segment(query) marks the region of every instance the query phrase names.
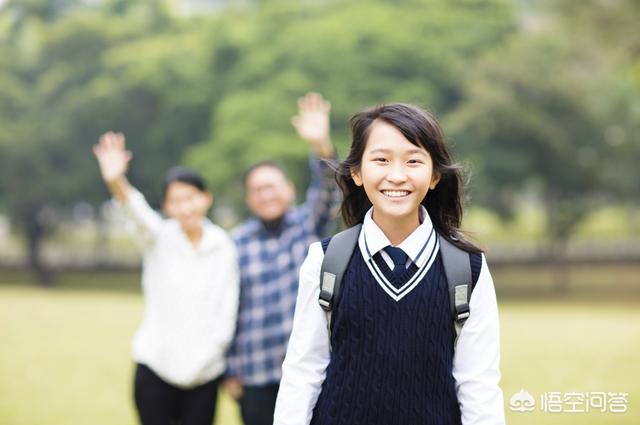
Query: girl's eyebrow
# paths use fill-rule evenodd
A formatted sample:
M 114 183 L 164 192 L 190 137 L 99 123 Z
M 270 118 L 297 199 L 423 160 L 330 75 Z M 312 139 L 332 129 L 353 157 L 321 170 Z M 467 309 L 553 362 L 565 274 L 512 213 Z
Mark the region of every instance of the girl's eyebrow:
M 382 153 L 390 153 L 391 151 L 390 149 L 382 148 L 376 148 L 378 149 L 374 149 L 368 152 L 369 154 Z
M 420 154 L 425 155 L 426 151 L 422 149 L 416 148 L 412 149 L 410 149 L 406 151 L 405 150 L 405 154 L 410 154 L 408 155 L 415 154 Z M 378 148 L 372 150 L 368 152 L 369 154 L 384 153 L 390 153 L 393 151 L 390 149 L 382 148 Z
M 411 154 L 419 154 L 426 155 L 426 151 L 422 149 L 415 148 L 415 149 L 408 150 L 406 153 Z

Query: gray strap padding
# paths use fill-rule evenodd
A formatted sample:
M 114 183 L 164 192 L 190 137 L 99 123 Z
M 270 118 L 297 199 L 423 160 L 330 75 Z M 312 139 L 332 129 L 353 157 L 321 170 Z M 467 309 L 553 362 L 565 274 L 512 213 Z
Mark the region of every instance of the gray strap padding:
M 329 343 L 331 340 L 331 315 L 335 300 L 340 291 L 343 276 L 349 261 L 356 246 L 362 224 L 357 225 L 338 233 L 332 237 L 326 250 L 321 266 L 319 304 L 327 314 L 327 323 L 329 334 Z
M 454 322 L 456 333 L 456 340 L 460 333 L 465 321 L 469 317 L 470 313 L 469 303 L 472 289 L 472 275 L 469 254 L 454 245 L 441 235 L 439 235 L 439 239 L 441 255 L 448 283 L 451 310 Z
M 321 306 L 325 311 L 329 311 L 333 308 L 334 294 L 339 294 L 342 278 L 357 242 L 360 233 L 361 223 L 350 228 L 338 233 L 332 237 L 327 248 L 321 265 L 320 284 L 320 297 L 319 301 Z

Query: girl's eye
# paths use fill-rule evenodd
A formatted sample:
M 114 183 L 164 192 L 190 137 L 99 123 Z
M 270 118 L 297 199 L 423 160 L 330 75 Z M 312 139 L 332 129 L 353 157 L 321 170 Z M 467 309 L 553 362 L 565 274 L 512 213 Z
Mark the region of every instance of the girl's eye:
M 374 158 L 373 160 L 374 162 L 385 163 L 387 162 L 387 159 L 382 157 L 377 157 L 379 158 Z
M 407 162 L 410 164 L 422 164 L 422 161 L 418 159 L 411 159 Z

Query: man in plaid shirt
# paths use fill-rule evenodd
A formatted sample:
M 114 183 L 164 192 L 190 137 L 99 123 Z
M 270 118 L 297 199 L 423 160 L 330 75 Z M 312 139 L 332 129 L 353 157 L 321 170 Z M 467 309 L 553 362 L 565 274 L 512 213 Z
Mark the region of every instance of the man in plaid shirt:
M 340 200 L 340 193 L 333 177 L 333 172 L 325 160 L 334 160 L 335 152 L 329 140 L 329 103 L 316 93 L 309 93 L 298 101 L 298 115 L 291 120 L 300 137 L 310 143 L 314 154 L 310 159 L 312 179 L 303 205 L 293 206 L 295 197 L 294 186 L 277 163 L 266 161 L 256 164 L 247 171 L 245 178 L 247 204 L 254 216 L 233 230 L 232 235 L 237 247 L 241 276 L 240 302 L 236 334 L 227 356 L 228 363 L 225 389 L 239 401 L 244 425 L 272 424 L 274 407 L 281 375 L 281 368 L 291 330 L 298 287 L 299 269 L 305 259 L 309 245 L 332 231 L 334 212 Z

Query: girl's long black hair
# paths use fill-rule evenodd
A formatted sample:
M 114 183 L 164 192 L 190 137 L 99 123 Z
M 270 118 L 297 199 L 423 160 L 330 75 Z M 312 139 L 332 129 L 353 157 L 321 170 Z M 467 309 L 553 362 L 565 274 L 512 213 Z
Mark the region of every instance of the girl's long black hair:
M 372 125 L 377 120 L 383 121 L 398 129 L 406 139 L 416 146 L 426 149 L 432 158 L 434 173 L 441 177 L 435 189 L 429 191 L 421 203 L 425 206 L 436 230 L 454 245 L 468 252 L 482 252 L 482 250 L 464 238 L 460 228 L 463 212 L 462 206 L 464 194 L 464 185 L 462 177 L 462 167 L 454 163 L 447 146 L 442 130 L 432 114 L 414 105 L 395 103 L 378 106 L 362 111 L 354 115 L 350 121 L 352 133 L 352 143 L 348 157 L 340 163 L 336 171 L 336 180 L 343 194 L 341 213 L 344 222 L 347 227 L 363 222 L 366 213 L 372 205 L 362 186 L 357 186 L 351 176 L 352 171 L 359 171 L 363 155 Z

